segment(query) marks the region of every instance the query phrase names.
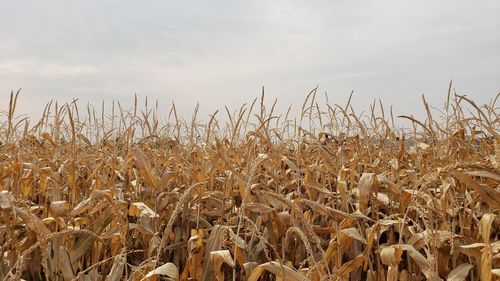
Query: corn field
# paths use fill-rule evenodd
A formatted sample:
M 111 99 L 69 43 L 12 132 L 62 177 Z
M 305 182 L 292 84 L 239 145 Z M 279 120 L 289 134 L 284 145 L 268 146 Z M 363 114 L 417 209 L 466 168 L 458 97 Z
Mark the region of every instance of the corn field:
M 320 102 L 316 88 L 307 95 L 299 112 L 277 113 L 274 104 L 266 104 L 264 96 L 234 111 L 226 107 L 200 122 L 197 106 L 190 119 L 181 118 L 174 104 L 167 110 L 137 100 L 130 110 L 115 102 L 109 112 L 91 106 L 79 107 L 78 102 L 62 104 L 50 101 L 39 121 L 16 115 L 17 93 L 11 93 L 8 107 L 1 112 L 0 135 L 0 280 L 253 280 L 500 280 L 500 144 L 499 93 L 486 105 L 478 105 L 466 96 L 455 94 L 451 86 L 441 110 L 433 109 L 422 96 L 426 117 L 420 121 L 411 115 L 394 116 L 393 111 L 374 101 L 368 113 L 357 113 L 349 102 L 341 105 Z

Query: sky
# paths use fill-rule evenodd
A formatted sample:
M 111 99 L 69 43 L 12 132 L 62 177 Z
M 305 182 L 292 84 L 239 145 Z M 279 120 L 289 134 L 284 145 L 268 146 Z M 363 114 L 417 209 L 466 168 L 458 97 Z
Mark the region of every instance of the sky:
M 328 93 L 330 103 L 345 104 L 350 92 L 354 90 L 353 104 L 358 111 L 367 110 L 374 99 L 379 99 L 388 107 L 393 105 L 396 114 L 423 116 L 422 94 L 436 107 L 443 105 L 451 79 L 458 94 L 465 94 L 481 104 L 489 102 L 500 90 L 500 0 L 471 1 L 458 0 L 434 1 L 358 1 L 354 0 L 320 1 L 125 1 L 50 1 L 0 0 L 0 77 L 0 109 L 7 109 L 9 91 L 22 88 L 17 111 L 32 117 L 39 116 L 45 103 L 51 100 L 67 102 L 77 99 L 83 106 L 89 101 L 97 105 L 114 100 L 125 106 L 132 105 L 135 93 L 141 98 L 157 99 L 167 115 L 172 100 L 182 115 L 189 116 L 199 101 L 201 114 L 206 116 L 225 105 L 234 110 L 260 96 L 264 86 L 268 103 L 278 99 L 279 111 L 291 105 L 299 107 L 310 90 L 319 85 L 318 94 Z

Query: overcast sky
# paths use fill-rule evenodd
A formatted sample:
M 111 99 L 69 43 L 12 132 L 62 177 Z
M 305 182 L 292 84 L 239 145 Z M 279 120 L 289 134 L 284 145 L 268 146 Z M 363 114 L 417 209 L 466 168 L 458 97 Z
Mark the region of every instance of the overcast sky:
M 459 93 L 468 95 L 480 103 L 486 103 L 500 91 L 500 1 L 285 1 L 44 1 L 0 0 L 0 76 L 1 108 L 6 109 L 9 91 L 23 88 L 18 110 L 36 117 L 50 98 L 64 102 L 79 98 L 84 105 L 88 99 L 99 105 L 101 101 L 119 100 L 123 104 L 131 104 L 134 93 L 158 99 L 168 113 L 168 104 L 175 100 L 179 110 L 189 116 L 196 103 L 200 103 L 202 113 L 207 114 L 225 105 L 234 109 L 260 95 L 261 87 L 265 85 L 268 102 L 277 97 L 282 107 L 301 104 L 307 93 L 318 84 L 321 93 L 328 92 L 331 103 L 345 103 L 350 90 L 355 90 L 354 103 L 359 110 L 366 110 L 372 100 L 379 97 L 387 106 L 394 105 L 397 113 L 421 113 L 420 94 L 425 94 L 429 101 L 438 107 L 443 104 L 451 78 Z

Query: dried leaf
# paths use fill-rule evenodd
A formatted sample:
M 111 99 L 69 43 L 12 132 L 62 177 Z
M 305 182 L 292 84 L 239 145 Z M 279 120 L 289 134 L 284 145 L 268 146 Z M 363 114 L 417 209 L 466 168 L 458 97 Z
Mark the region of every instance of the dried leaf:
M 150 162 L 148 158 L 140 149 L 136 147 L 135 152 L 135 156 L 138 164 L 139 170 L 141 174 L 147 183 L 152 187 L 156 189 L 158 186 L 158 179 L 152 172 L 152 167 Z
M 396 266 L 397 265 L 401 262 L 402 258 L 403 248 L 399 245 L 391 245 L 391 246 L 383 248 L 382 249 L 380 255 L 382 263 L 386 265 Z
M 125 264 L 125 260 L 126 256 L 125 254 L 125 250 L 121 250 L 123 251 L 117 256 L 113 259 L 113 265 L 110 272 L 107 276 L 105 280 L 106 281 L 117 281 L 121 280 Z
M 365 259 L 364 255 L 362 253 L 355 258 L 343 264 L 342 266 L 335 275 L 337 277 L 341 277 L 361 267 Z
M 66 201 L 55 201 L 50 203 L 50 208 L 52 215 L 52 216 L 57 217 L 65 216 L 66 215 L 68 211 L 69 205 Z
M 477 192 L 483 200 L 487 203 L 492 207 L 496 209 L 500 209 L 500 192 L 499 192 L 488 186 L 482 185 L 479 184 L 463 173 L 459 171 L 451 171 L 450 174 L 464 183 L 473 188 L 473 190 Z
M 275 209 L 264 204 L 260 203 L 252 203 L 246 202 L 244 205 L 246 210 L 253 211 L 251 212 L 265 213 L 269 213 L 275 210 Z
M 470 269 L 474 268 L 473 267 L 472 265 L 467 263 L 463 263 L 458 266 L 449 273 L 447 279 L 445 280 L 450 281 L 461 281 L 466 280 L 467 277 L 469 273 Z
M 212 260 L 213 261 L 217 260 L 225 263 L 232 267 L 235 267 L 235 265 L 230 253 L 229 250 L 217 250 L 219 251 L 214 251 L 210 252 L 210 257 Z
M 155 213 L 152 209 L 142 202 L 135 202 L 131 204 L 130 205 L 129 212 L 127 213 L 131 216 L 138 217 L 140 217 L 156 218 L 160 216 L 159 215 Z
M 284 280 L 301 281 L 309 281 L 309 279 L 301 273 L 289 267 L 274 261 L 272 261 L 257 266 L 251 273 L 247 280 L 248 281 L 257 281 L 265 270 L 272 273 L 277 276 L 276 277 Z
M 147 280 L 154 281 L 155 281 L 162 277 L 166 280 L 176 281 L 179 280 L 179 271 L 176 265 L 172 263 L 165 263 L 159 267 L 147 273 L 145 277 L 140 280 L 143 281 Z
M 442 280 L 439 276 L 433 269 L 431 266 L 430 262 L 419 252 L 411 245 L 406 244 L 402 244 L 404 245 L 401 245 L 403 249 L 407 251 L 409 255 L 426 277 L 428 280 L 433 281 L 438 281 Z
M 0 208 L 3 210 L 9 210 L 13 207 L 12 206 L 13 197 L 9 191 L 5 190 L 1 191 L 0 192 Z
M 346 228 L 339 231 L 350 237 L 357 240 L 362 243 L 367 245 L 367 241 L 366 240 L 361 234 L 357 228 Z
M 366 210 L 368 205 L 369 197 L 372 189 L 377 183 L 377 178 L 375 174 L 373 173 L 363 173 L 363 174 L 360 179 L 358 185 L 359 193 L 359 197 L 360 211 L 364 214 Z

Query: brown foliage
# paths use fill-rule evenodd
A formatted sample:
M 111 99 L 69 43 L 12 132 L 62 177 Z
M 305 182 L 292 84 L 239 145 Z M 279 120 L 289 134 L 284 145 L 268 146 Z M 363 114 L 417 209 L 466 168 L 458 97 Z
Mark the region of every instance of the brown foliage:
M 13 94 L 1 128 L 0 209 L 0 280 L 350 280 L 491 280 L 499 277 L 500 259 L 500 173 L 499 118 L 495 100 L 481 108 L 468 98 L 450 94 L 440 120 L 433 118 L 426 100 L 427 120 L 420 121 L 410 116 L 402 116 L 414 130 L 396 129 L 392 115 L 387 118 L 381 105 L 381 116 L 376 116 L 374 103 L 370 117 L 357 116 L 350 105 L 319 107 L 314 89 L 304 102 L 299 120 L 274 114 L 274 105 L 269 111 L 261 100 L 254 124 L 251 120 L 256 102 L 232 114 L 227 108 L 228 122 L 224 127 L 213 115 L 208 123 L 197 122 L 197 109 L 190 123 L 179 117 L 174 105 L 165 124 L 159 123 L 158 108 L 134 108 L 128 111 L 113 103 L 112 112 L 98 114 L 90 105 L 84 118 L 75 103 L 62 106 L 50 102 L 40 121 L 30 128 L 28 118 L 16 118 L 14 114 L 17 96 Z

